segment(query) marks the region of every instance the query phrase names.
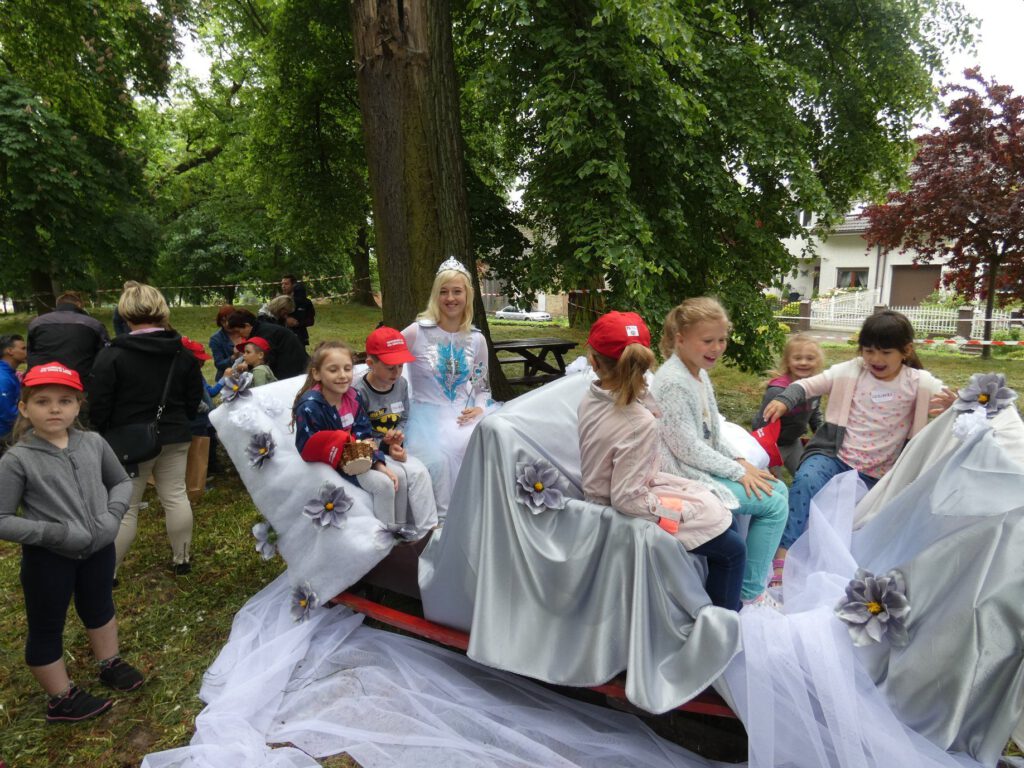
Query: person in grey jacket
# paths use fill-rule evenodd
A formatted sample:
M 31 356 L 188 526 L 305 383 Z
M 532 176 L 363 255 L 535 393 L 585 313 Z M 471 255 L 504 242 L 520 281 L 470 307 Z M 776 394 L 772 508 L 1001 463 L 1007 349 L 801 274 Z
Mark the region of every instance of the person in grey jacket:
M 22 544 L 21 575 L 28 625 L 25 659 L 34 677 L 49 696 L 46 712 L 47 722 L 73 722 L 100 715 L 112 706 L 112 700 L 93 696 L 71 683 L 64 664 L 62 638 L 67 611 L 72 597 L 99 664 L 99 681 L 122 693 L 138 688 L 144 680 L 140 672 L 120 658 L 112 590 L 115 555 L 114 542 L 131 495 L 132 482 L 111 449 L 99 435 L 74 428 L 82 400 L 82 385 L 77 371 L 55 361 L 31 368 L 25 377 L 19 403 L 19 419 L 12 433 L 17 441 L 0 460 L 0 538 Z

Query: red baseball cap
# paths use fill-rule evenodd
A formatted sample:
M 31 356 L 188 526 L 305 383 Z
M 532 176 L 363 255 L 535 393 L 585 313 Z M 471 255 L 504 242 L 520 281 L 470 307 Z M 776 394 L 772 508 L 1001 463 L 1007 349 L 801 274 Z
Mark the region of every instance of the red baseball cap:
M 79 374 L 74 370 L 58 362 L 52 362 L 32 367 L 25 375 L 21 385 L 28 387 L 51 385 L 67 386 L 78 391 L 84 391 Z
M 780 434 L 782 425 L 781 420 L 777 420 L 768 424 L 761 428 L 751 432 L 752 436 L 766 452 L 769 458 L 769 467 L 783 466 L 784 462 L 778 446 L 778 438 Z
M 252 336 L 236 345 L 236 349 L 240 352 L 244 352 L 245 346 L 248 344 L 252 344 L 262 350 L 265 354 L 269 352 L 271 347 L 268 341 L 261 337 Z
M 181 340 L 183 347 L 189 351 L 198 361 L 206 361 L 212 359 L 210 355 L 206 353 L 203 344 L 200 342 L 192 340 L 186 336 L 182 336 Z
M 408 349 L 407 344 L 401 333 L 397 330 L 386 326 L 382 326 L 373 331 L 366 339 L 366 353 L 373 356 L 386 365 L 394 365 L 413 362 L 416 358 Z
M 629 344 L 639 343 L 649 348 L 651 339 L 649 330 L 640 316 L 636 313 L 612 311 L 598 318 L 591 327 L 588 337 L 588 344 L 592 349 L 600 354 L 613 359 L 618 359 Z

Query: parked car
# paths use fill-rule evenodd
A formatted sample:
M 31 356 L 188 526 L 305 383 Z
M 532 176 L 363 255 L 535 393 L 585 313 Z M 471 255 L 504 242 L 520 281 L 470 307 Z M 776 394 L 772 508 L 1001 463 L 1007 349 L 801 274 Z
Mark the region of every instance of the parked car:
M 508 305 L 495 312 L 495 319 L 519 320 L 532 321 L 549 321 L 553 318 L 548 312 L 523 310 L 512 305 Z

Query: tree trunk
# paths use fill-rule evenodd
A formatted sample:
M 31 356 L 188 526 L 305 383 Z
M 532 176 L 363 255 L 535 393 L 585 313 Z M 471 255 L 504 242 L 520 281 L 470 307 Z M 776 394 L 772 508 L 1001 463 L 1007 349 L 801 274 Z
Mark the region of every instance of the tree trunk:
M 32 291 L 32 303 L 37 314 L 43 314 L 53 310 L 56 303 L 56 294 L 52 277 L 49 273 L 38 267 L 32 267 L 29 272 L 29 278 Z
M 376 307 L 376 302 L 373 292 L 370 271 L 370 256 L 368 232 L 366 225 L 361 225 L 358 231 L 356 244 L 351 253 L 351 260 L 353 268 L 352 295 L 352 303 L 368 306 Z
M 994 255 L 988 262 L 988 272 L 986 282 L 986 304 L 982 338 L 986 341 L 992 340 L 992 320 L 995 304 L 997 288 L 997 280 L 1001 258 Z M 991 359 L 991 345 L 983 345 L 981 358 L 986 359 Z
M 478 328 L 490 339 L 470 242 L 459 105 L 452 46 L 450 0 L 353 0 L 352 14 L 357 80 L 373 209 L 376 249 L 385 324 L 398 328 L 408 325 L 427 302 L 438 264 L 451 255 L 461 260 L 470 269 L 476 294 L 473 308 Z M 490 371 L 492 390 L 499 399 L 511 394 L 492 350 Z

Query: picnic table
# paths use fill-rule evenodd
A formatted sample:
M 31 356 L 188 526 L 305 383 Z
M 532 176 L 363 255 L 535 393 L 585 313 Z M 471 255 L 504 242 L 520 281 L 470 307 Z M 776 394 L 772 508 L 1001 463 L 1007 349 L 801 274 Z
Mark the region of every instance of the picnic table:
M 493 347 L 502 366 L 516 364 L 523 364 L 523 376 L 507 378 L 510 384 L 524 384 L 529 385 L 549 382 L 564 376 L 566 367 L 564 354 L 577 346 L 576 342 L 556 337 L 513 339 L 493 342 Z

